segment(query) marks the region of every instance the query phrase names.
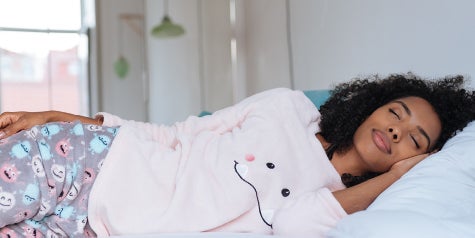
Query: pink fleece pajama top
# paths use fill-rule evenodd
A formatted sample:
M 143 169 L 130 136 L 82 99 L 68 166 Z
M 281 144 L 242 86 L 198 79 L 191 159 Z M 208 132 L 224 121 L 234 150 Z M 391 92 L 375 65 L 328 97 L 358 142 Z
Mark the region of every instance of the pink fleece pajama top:
M 252 96 L 233 106 L 220 110 L 209 116 L 201 117 L 194 116 L 170 126 L 124 120 L 103 112 L 105 126 L 121 126 L 91 191 L 88 210 L 90 225 L 99 236 L 173 232 L 203 232 L 207 231 L 244 232 L 283 235 L 310 235 L 321 236 L 346 214 L 331 192 L 345 187 L 315 135 L 319 130 L 318 124 L 320 115 L 317 109 L 302 92 L 282 88 L 266 91 Z

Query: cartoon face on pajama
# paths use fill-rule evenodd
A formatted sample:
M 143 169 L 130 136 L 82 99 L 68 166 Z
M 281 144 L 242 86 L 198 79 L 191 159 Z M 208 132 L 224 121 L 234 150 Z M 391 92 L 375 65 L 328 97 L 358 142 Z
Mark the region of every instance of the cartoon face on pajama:
M 30 205 L 37 201 L 39 198 L 40 192 L 39 187 L 33 184 L 28 184 L 24 192 L 23 199 L 23 203 L 26 205 Z
M 1 211 L 5 211 L 9 210 L 15 205 L 16 201 L 14 194 L 7 192 L 0 192 L 0 209 Z
M 28 225 L 24 225 L 21 227 L 23 231 L 22 236 L 26 238 L 36 238 L 41 237 L 41 233 L 38 233 L 35 228 L 32 227 Z
M 46 238 L 58 238 L 67 237 L 67 234 L 66 234 L 62 231 L 58 229 L 59 230 L 53 231 L 48 229 L 46 233 Z
M 42 158 L 44 160 L 48 160 L 52 158 L 51 150 L 49 145 L 46 141 L 42 140 L 41 139 L 38 143 L 38 147 Z
M 45 171 L 41 160 L 39 155 L 35 155 L 37 156 L 33 156 L 31 163 L 31 165 L 32 169 L 37 177 L 45 177 Z
M 91 168 L 86 168 L 84 174 L 83 182 L 84 184 L 91 183 L 93 181 L 94 181 L 96 175 L 95 174 L 94 170 Z
M 234 171 L 242 181 L 249 185 L 254 192 L 257 200 L 257 204 L 260 216 L 263 222 L 267 225 L 271 227 L 275 209 L 272 204 L 263 204 L 262 197 L 265 195 L 269 196 L 268 193 L 272 193 L 273 200 L 277 200 L 280 198 L 284 198 L 284 199 L 290 195 L 290 190 L 284 186 L 280 187 L 276 190 L 277 189 L 270 189 L 267 183 L 271 181 L 278 171 L 275 170 L 276 166 L 273 162 L 267 162 L 257 161 L 253 154 L 246 154 L 241 162 L 235 161 L 234 167 Z M 257 180 L 253 177 L 254 175 L 259 176 L 269 176 L 269 181 L 265 182 L 267 184 L 263 184 L 263 180 Z M 257 181 L 262 182 L 259 185 Z
M 48 179 L 48 193 L 51 195 L 56 193 L 56 187 L 55 183 L 53 179 Z
M 103 159 L 99 161 L 97 167 L 99 171 L 100 171 L 100 170 L 102 167 L 104 163 L 104 159 Z
M 88 221 L 87 216 L 83 215 L 82 216 L 78 216 L 76 221 L 77 229 L 78 232 L 82 232 L 83 231 L 85 226 L 87 222 Z
M 18 171 L 14 164 L 6 163 L 4 163 L 0 169 L 0 177 L 4 182 L 11 183 L 16 181 L 20 173 L 20 171 Z
M 87 130 L 93 132 L 97 131 L 102 130 L 102 127 L 97 125 L 93 125 L 91 124 L 86 126 Z
M 17 238 L 17 235 L 15 231 L 9 228 L 5 227 L 4 227 L 0 229 L 0 237 Z
M 63 157 L 68 157 L 69 153 L 73 148 L 70 143 L 69 139 L 64 139 L 62 140 L 61 140 L 56 144 L 55 149 L 56 153 Z
M 49 125 L 44 125 L 41 129 L 41 134 L 49 139 L 51 139 L 51 137 L 57 134 L 61 131 L 61 127 L 59 125 L 55 124 L 47 124 Z
M 32 219 L 29 219 L 25 220 L 25 223 L 31 226 L 32 227 L 37 229 L 41 227 L 41 225 L 42 225 L 40 221 L 37 221 Z
M 80 185 L 76 182 L 75 181 L 72 185 L 72 186 L 69 191 L 66 198 L 70 200 L 73 200 L 78 196 L 79 192 Z
M 51 172 L 53 176 L 54 177 L 52 178 L 58 182 L 63 182 L 65 180 L 66 174 L 66 169 L 63 165 L 57 164 L 53 164 L 51 167 Z
M 45 214 L 51 210 L 51 206 L 48 201 L 42 201 L 40 208 L 38 213 L 41 215 L 47 215 Z
M 117 134 L 118 130 L 118 128 L 109 128 L 106 130 L 115 136 Z
M 65 218 L 66 219 L 70 217 L 75 211 L 74 207 L 70 206 L 58 206 L 55 212 L 55 216 L 56 215 L 61 218 Z
M 51 230 L 47 230 L 46 234 L 46 238 L 59 238 L 62 236 L 58 235 L 52 231 Z
M 11 150 L 10 155 L 15 158 L 21 159 L 26 157 L 28 156 L 30 151 L 31 151 L 31 145 L 29 141 L 22 141 L 13 146 Z
M 103 152 L 109 145 L 111 143 L 111 139 L 107 136 L 103 135 L 97 135 L 90 141 L 89 148 L 90 152 L 98 154 Z
M 90 228 L 86 227 L 84 229 L 84 237 L 96 237 L 96 235 Z
M 84 135 L 83 125 L 81 124 L 76 124 L 72 129 L 71 133 L 77 136 L 81 136 Z
M 32 129 L 26 131 L 25 133 L 28 138 L 35 139 L 39 132 L 39 129 L 36 127 L 35 127 L 31 128 Z
M 29 210 L 24 210 L 14 215 L 15 219 L 15 220 L 17 223 L 23 221 L 28 218 L 31 213 L 31 211 Z

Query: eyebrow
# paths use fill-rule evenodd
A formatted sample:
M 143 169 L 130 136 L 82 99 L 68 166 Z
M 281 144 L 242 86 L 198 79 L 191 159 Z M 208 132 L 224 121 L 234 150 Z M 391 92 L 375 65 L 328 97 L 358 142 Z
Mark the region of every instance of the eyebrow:
M 427 150 L 429 150 L 431 144 L 431 140 L 427 133 L 422 127 L 418 126 L 417 127 L 418 129 L 421 134 L 427 139 L 428 143 Z M 400 104 L 404 109 L 407 114 L 411 116 L 412 112 L 411 111 L 407 105 L 407 104 L 402 101 L 398 100 L 397 100 L 393 102 Z

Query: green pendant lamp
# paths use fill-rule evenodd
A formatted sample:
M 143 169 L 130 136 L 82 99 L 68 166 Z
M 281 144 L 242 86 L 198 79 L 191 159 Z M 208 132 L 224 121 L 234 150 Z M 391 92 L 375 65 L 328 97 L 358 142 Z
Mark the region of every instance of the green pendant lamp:
M 185 32 L 184 28 L 181 25 L 173 23 L 170 18 L 168 14 L 168 0 L 163 0 L 164 6 L 164 16 L 161 23 L 153 28 L 151 32 L 152 36 L 159 38 L 171 38 L 180 36 L 184 34 Z

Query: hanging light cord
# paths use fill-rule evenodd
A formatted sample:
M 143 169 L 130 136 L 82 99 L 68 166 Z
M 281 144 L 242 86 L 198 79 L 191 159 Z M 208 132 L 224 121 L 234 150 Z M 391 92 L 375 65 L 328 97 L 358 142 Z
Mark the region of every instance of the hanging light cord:
M 164 12 L 164 16 L 168 16 L 168 0 L 163 0 Z

